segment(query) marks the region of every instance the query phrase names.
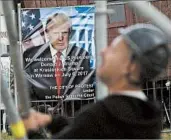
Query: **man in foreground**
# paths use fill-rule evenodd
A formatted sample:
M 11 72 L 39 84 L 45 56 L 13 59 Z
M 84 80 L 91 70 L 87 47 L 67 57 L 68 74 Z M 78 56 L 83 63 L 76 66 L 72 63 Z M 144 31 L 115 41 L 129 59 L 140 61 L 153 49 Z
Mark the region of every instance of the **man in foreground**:
M 144 138 L 153 139 L 160 139 L 161 121 L 161 117 L 160 110 L 156 103 L 148 100 L 148 99 L 142 91 L 141 86 L 145 78 L 152 79 L 154 78 L 166 68 L 168 62 L 169 54 L 168 42 L 162 31 L 152 25 L 138 24 L 119 31 L 122 34 L 113 41 L 108 48 L 107 46 L 101 53 L 102 58 L 102 62 L 101 66 L 97 68 L 97 74 L 107 86 L 109 91 L 109 96 L 103 100 L 86 108 L 82 113 L 77 115 L 73 121 L 69 123 L 67 120 L 62 117 L 53 118 L 47 115 L 36 113 L 31 113 L 29 118 L 24 120 L 24 123 L 27 130 L 35 130 L 43 126 L 47 125 L 47 128 L 52 132 L 52 138 L 86 138 L 84 139 L 93 138 L 113 138 L 121 139 L 126 138 L 133 139 L 131 138 L 146 139 Z M 35 138 L 33 134 L 31 138 Z

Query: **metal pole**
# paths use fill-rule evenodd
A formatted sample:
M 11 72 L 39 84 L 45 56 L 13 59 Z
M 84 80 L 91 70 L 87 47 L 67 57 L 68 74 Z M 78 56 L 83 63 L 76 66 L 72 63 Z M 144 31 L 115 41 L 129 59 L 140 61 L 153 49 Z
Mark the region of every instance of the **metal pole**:
M 21 46 L 22 37 L 21 32 L 21 4 L 19 2 L 17 6 L 18 8 L 18 26 L 19 38 L 19 42 Z
M 169 18 L 164 14 L 161 12 L 150 3 L 149 2 L 141 1 L 131 1 L 127 3 L 130 8 L 136 9 L 137 12 L 142 16 L 146 18 L 151 21 L 152 21 L 152 23 L 156 25 L 162 30 L 169 36 L 170 39 L 171 35 L 171 22 Z
M 96 0 L 95 2 L 96 8 L 95 25 L 95 38 L 96 54 L 96 69 L 101 63 L 100 52 L 102 48 L 107 47 L 107 4 L 106 0 L 100 1 L 101 0 Z M 98 77 L 96 77 L 96 99 L 98 100 L 102 99 L 108 95 L 107 87 L 100 81 Z
M 156 91 L 156 85 L 154 80 L 153 83 L 153 100 L 156 101 L 157 100 Z
M 16 78 L 14 74 L 14 90 L 15 100 L 15 104 L 18 111 L 19 107 L 18 108 L 19 104 L 18 99 L 17 87 L 16 82 Z
M 2 99 L 6 109 L 6 111 L 10 125 L 11 127 L 10 126 L 13 136 L 18 139 L 27 139 L 26 132 L 24 125 L 20 117 L 13 100 L 12 96 L 7 89 L 7 84 L 4 77 L 5 74 L 1 71 L 1 67 L 0 66 L 1 78 L 1 93 Z
M 28 115 L 30 106 L 29 101 L 29 95 L 27 89 L 28 91 L 24 77 L 24 72 L 22 66 L 22 61 L 20 57 L 20 48 L 18 42 L 18 35 L 17 24 L 15 15 L 14 4 L 12 0 L 8 1 L 4 1 L 6 0 L 2 1 L 3 9 L 5 17 L 7 27 L 8 35 L 10 43 L 11 48 L 10 49 L 10 54 L 14 68 L 14 72 L 16 77 L 17 90 L 18 90 L 20 105 L 21 105 L 20 108 L 21 113 L 22 113 L 27 116 Z
M 19 39 L 18 44 L 19 42 L 20 54 L 20 59 L 23 60 L 23 55 L 22 42 L 22 35 L 21 26 L 22 28 L 21 23 L 21 3 L 18 3 L 17 7 L 18 5 L 18 27 Z M 22 62 L 22 64 L 23 64 L 23 63 Z M 23 65 L 22 66 L 23 68 Z

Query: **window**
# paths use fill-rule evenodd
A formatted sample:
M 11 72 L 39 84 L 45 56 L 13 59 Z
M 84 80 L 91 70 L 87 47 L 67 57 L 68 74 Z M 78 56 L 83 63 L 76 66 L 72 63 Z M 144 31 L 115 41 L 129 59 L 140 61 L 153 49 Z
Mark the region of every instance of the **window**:
M 107 9 L 111 9 L 114 10 L 114 13 L 112 13 L 108 14 L 108 28 L 118 27 L 125 26 L 127 21 L 126 20 L 125 4 L 121 2 L 117 3 L 108 3 L 107 8 Z
M 125 22 L 126 21 L 125 12 L 125 8 L 123 4 L 119 4 L 115 5 L 116 4 L 111 4 L 110 6 L 110 4 L 106 7 L 109 9 L 113 9 L 114 11 L 114 13 L 110 14 L 108 14 L 109 20 L 109 24 L 113 23 L 114 22 Z

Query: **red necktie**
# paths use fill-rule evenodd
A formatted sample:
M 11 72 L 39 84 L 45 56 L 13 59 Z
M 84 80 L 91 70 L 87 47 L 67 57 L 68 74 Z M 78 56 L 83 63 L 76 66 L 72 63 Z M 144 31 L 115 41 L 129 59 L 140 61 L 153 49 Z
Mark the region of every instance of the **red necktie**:
M 61 52 L 57 52 L 56 56 L 57 54 L 56 61 L 56 67 L 55 72 L 56 76 L 56 80 L 58 92 L 58 96 L 60 96 L 60 88 L 62 84 L 62 73 L 63 75 L 62 66 L 62 62 L 60 56 L 61 58 L 62 53 Z

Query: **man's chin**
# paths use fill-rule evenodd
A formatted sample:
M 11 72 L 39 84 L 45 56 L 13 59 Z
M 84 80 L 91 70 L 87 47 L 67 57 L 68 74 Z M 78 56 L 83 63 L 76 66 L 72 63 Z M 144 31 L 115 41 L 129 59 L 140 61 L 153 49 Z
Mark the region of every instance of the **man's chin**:
M 102 76 L 98 78 L 100 79 L 99 80 L 104 84 L 107 85 L 108 81 L 108 79 L 106 77 Z
M 98 77 L 100 78 L 102 73 L 101 68 L 97 68 L 97 71 L 96 72 Z
M 59 51 L 62 51 L 66 49 L 68 47 L 64 46 L 56 46 L 55 49 Z
M 104 79 L 104 72 L 102 70 L 98 69 L 97 70 L 97 75 L 102 82 Z
M 101 74 L 102 76 L 105 72 L 104 66 L 101 65 L 97 67 L 97 71 L 96 72 L 99 77 L 101 77 Z

